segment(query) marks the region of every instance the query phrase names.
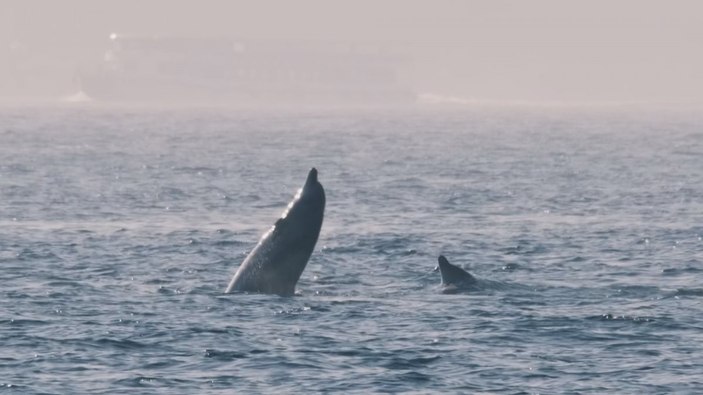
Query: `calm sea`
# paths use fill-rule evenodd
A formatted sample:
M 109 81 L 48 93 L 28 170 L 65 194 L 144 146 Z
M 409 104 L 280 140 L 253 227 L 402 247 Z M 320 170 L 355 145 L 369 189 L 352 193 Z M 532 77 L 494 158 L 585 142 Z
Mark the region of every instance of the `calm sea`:
M 625 110 L 483 109 L 446 111 L 248 112 L 217 110 L 169 110 L 5 108 L 0 117 L 0 393 L 61 394 L 402 393 L 703 393 L 703 117 L 695 114 Z M 240 262 L 282 212 L 314 165 L 327 192 L 327 207 L 319 242 L 298 285 L 298 297 L 222 294 Z M 440 253 L 490 285 L 466 294 L 442 295 L 434 266 Z

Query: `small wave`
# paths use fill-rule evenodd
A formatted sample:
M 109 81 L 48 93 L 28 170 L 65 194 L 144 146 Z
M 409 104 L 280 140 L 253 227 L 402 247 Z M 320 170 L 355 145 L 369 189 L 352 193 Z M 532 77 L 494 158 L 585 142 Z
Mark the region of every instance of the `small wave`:
M 173 170 L 181 173 L 201 175 L 204 174 L 214 175 L 222 173 L 222 169 L 200 166 L 183 166 L 179 167 L 174 167 Z
M 506 255 L 531 255 L 544 253 L 548 251 L 547 246 L 541 244 L 529 245 L 517 244 L 519 245 L 508 247 L 501 250 Z
M 517 263 L 512 262 L 510 263 L 506 263 L 506 264 L 502 266 L 500 270 L 504 271 L 508 271 L 525 270 L 525 268 L 521 265 Z
M 247 354 L 243 352 L 235 351 L 223 351 L 212 349 L 206 349 L 204 355 L 207 358 L 211 358 L 220 361 L 230 361 L 238 359 L 246 358 Z
M 28 388 L 27 387 L 10 383 L 0 383 L 0 389 L 7 389 L 14 392 L 19 393 L 24 393 L 24 390 Z
M 236 247 L 248 245 L 252 244 L 249 242 L 244 242 L 236 240 L 216 240 L 218 241 L 214 241 L 210 244 L 216 247 L 227 247 L 234 246 Z
M 588 320 L 601 321 L 617 321 L 639 323 L 647 323 L 654 322 L 656 318 L 644 316 L 630 316 L 613 314 L 609 313 L 605 313 L 597 316 L 591 316 L 587 318 Z
M 677 289 L 674 296 L 703 296 L 703 288 L 680 288 L 678 289 Z
M 180 379 L 167 379 L 162 377 L 150 376 L 145 376 L 139 375 L 139 376 L 121 379 L 114 382 L 115 385 L 122 387 L 128 387 L 132 388 L 137 387 L 164 387 L 176 386 L 180 384 L 188 383 L 188 380 Z
M 362 346 L 357 348 L 349 349 L 338 349 L 328 353 L 332 354 L 345 357 L 353 357 L 364 356 L 374 351 L 367 347 Z
M 0 320 L 0 324 L 6 325 L 21 326 L 33 326 L 46 325 L 51 323 L 43 320 L 29 319 L 13 318 L 13 319 Z
M 95 341 L 95 345 L 96 344 L 101 347 L 109 347 L 122 350 L 140 350 L 146 348 L 146 344 L 131 340 L 125 339 L 120 340 L 108 338 L 102 338 Z
M 625 286 L 616 286 L 610 287 L 609 297 L 614 298 L 637 298 L 648 297 L 656 295 L 660 295 L 663 291 L 658 287 L 654 286 L 638 285 L 627 285 Z
M 179 188 L 171 187 L 161 187 L 156 196 L 160 199 L 167 199 L 165 198 L 176 200 L 184 200 L 190 198 L 190 195 L 186 192 Z
M 667 268 L 662 270 L 662 274 L 666 276 L 677 276 L 682 275 L 695 274 L 703 272 L 703 270 L 700 268 L 689 266 L 682 268 Z
M 304 307 L 298 307 L 287 309 L 283 309 L 279 310 L 274 313 L 276 315 L 297 315 L 304 314 L 310 311 L 313 308 L 306 306 L 302 306 Z
M 195 327 L 190 329 L 193 333 L 198 334 L 228 334 L 238 336 L 242 334 L 242 332 L 236 329 L 232 328 L 207 328 Z
M 432 376 L 422 373 L 415 371 L 411 371 L 406 373 L 405 373 L 400 376 L 401 380 L 413 383 L 426 382 L 428 382 L 432 380 Z
M 423 367 L 428 365 L 440 359 L 442 357 L 437 355 L 436 356 L 426 357 L 408 358 L 396 357 L 392 358 L 389 362 L 385 364 L 385 367 L 391 369 L 410 369 Z
M 17 259 L 21 261 L 49 260 L 60 260 L 59 256 L 51 252 L 35 251 L 25 248 L 17 254 Z

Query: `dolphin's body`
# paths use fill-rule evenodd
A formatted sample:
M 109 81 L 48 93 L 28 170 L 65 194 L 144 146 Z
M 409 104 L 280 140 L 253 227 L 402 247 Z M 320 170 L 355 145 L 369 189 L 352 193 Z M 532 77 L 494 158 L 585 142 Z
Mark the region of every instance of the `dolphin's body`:
M 323 220 L 325 201 L 324 189 L 317 179 L 317 170 L 312 167 L 304 185 L 289 204 L 286 210 L 269 231 L 264 234 L 256 246 L 241 264 L 224 293 L 239 292 L 252 292 L 290 296 L 294 295 L 296 285 L 313 251 L 318 238 Z
M 468 290 L 477 285 L 477 279 L 469 273 L 459 267 L 452 264 L 442 255 L 438 256 L 439 270 L 441 275 L 442 289 L 442 293 L 455 293 Z

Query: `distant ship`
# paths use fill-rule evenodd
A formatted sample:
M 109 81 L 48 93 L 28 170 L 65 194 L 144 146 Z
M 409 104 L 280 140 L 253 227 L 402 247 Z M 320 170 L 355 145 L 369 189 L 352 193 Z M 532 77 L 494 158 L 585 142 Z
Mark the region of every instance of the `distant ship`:
M 260 106 L 350 106 L 407 105 L 416 103 L 416 95 L 400 83 L 398 76 L 403 59 L 379 47 L 360 45 L 305 41 L 247 41 L 222 38 L 146 37 L 123 36 L 112 33 L 109 47 L 100 63 L 80 73 L 81 87 L 85 94 L 96 101 L 134 103 L 184 103 Z

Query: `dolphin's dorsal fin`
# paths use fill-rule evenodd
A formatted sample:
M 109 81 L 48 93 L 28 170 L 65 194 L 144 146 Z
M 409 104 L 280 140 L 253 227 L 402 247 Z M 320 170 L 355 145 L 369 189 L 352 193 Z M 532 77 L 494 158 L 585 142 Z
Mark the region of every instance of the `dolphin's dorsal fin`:
M 442 284 L 447 285 L 453 285 L 468 284 L 476 282 L 476 279 L 470 274 L 461 268 L 452 264 L 441 254 L 438 258 L 439 267 L 442 281 Z

